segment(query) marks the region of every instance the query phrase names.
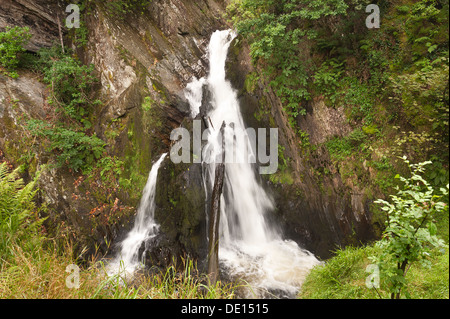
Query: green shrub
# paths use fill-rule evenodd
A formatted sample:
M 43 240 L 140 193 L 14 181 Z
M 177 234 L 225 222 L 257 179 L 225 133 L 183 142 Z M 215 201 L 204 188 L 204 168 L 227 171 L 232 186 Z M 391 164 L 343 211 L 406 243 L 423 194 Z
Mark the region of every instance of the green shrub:
M 396 175 L 404 184 L 402 189 L 396 187 L 398 195 L 391 195 L 391 203 L 381 199 L 374 202 L 382 205 L 381 209 L 387 213 L 387 226 L 383 233 L 382 239 L 375 244 L 383 251 L 380 255 L 371 258 L 379 267 L 381 275 L 386 276 L 392 299 L 398 299 L 407 287 L 406 275 L 411 264 L 419 262 L 426 266 L 430 266 L 430 261 L 426 258 L 430 255 L 431 247 L 443 248 L 448 247 L 443 240 L 437 237 L 437 228 L 434 219 L 436 214 L 445 211 L 448 215 L 448 205 L 441 202 L 441 198 L 448 196 L 448 187 L 439 189 L 441 194 L 437 194 L 431 185 L 421 176 L 424 171 L 424 166 L 432 162 L 425 162 L 411 165 L 405 156 L 403 159 L 409 166 L 411 170 L 411 178 L 406 178 Z
M 43 50 L 38 53 L 41 55 L 40 63 L 43 67 L 44 77 L 44 81 L 51 86 L 53 95 L 50 102 L 56 105 L 63 114 L 81 122 L 87 126 L 91 126 L 86 117 L 89 113 L 89 106 L 100 103 L 100 101 L 91 99 L 91 93 L 93 85 L 98 81 L 94 74 L 94 65 L 83 65 L 80 61 L 69 55 L 61 55 L 56 49 Z
M 312 88 L 328 97 L 334 102 L 334 91 L 338 85 L 338 81 L 344 70 L 344 61 L 351 54 L 356 42 L 362 35 L 353 31 L 355 21 L 361 20 L 362 10 L 353 9 L 356 5 L 360 7 L 365 1 L 354 1 L 336 0 L 330 1 L 316 0 L 312 1 L 300 0 L 267 1 L 255 0 L 236 0 L 231 2 L 227 8 L 228 16 L 236 29 L 250 43 L 250 54 L 254 63 L 260 66 L 266 78 L 275 92 L 280 98 L 286 111 L 290 118 L 295 118 L 299 115 L 305 115 L 305 102 L 311 98 Z
M 326 142 L 325 144 L 332 159 L 337 160 L 343 160 L 348 157 L 352 155 L 355 151 L 361 152 L 360 147 L 364 142 L 367 136 L 363 131 L 359 129 L 355 129 L 355 130 L 351 132 L 348 136 L 344 137 L 335 137 Z
M 89 171 L 92 166 L 100 159 L 104 152 L 105 142 L 94 135 L 90 137 L 83 132 L 79 132 L 61 127 L 53 127 L 48 123 L 37 120 L 29 120 L 27 124 L 27 128 L 33 135 L 46 138 L 49 144 L 47 148 L 49 152 L 56 153 L 57 163 L 59 167 L 66 165 L 71 169 L 75 171 Z
M 5 32 L 0 32 L 0 65 L 6 68 L 7 70 L 12 71 L 16 69 L 19 63 L 18 54 L 26 50 L 22 47 L 30 40 L 31 36 L 28 27 L 21 28 L 16 26 L 12 28 L 7 26 Z M 18 77 L 17 73 L 13 72 L 9 73 L 12 77 Z
M 379 247 L 370 244 L 369 246 L 357 247 L 348 246 L 344 249 L 338 249 L 333 257 L 327 260 L 321 265 L 314 267 L 308 275 L 299 294 L 299 298 L 326 299 L 376 299 L 385 297 L 388 293 L 387 288 L 387 278 L 380 276 L 380 288 L 376 289 L 367 287 L 366 282 L 371 273 L 366 271 L 371 263 L 369 256 L 379 256 L 382 252 Z M 444 253 L 434 248 L 430 253 L 428 259 L 432 266 L 431 268 L 425 267 L 419 263 L 413 264 L 408 272 L 408 280 L 409 284 L 408 289 L 410 293 L 409 297 L 415 299 L 449 299 L 449 252 L 447 248 Z
M 136 12 L 143 14 L 145 10 L 151 2 L 151 0 L 111 0 L 107 2 L 106 1 L 105 6 L 108 14 L 112 15 L 116 18 L 123 19 L 126 15 L 131 13 Z
M 320 92 L 329 97 L 332 102 L 336 101 L 335 100 L 335 94 L 339 86 L 339 80 L 343 71 L 343 66 L 344 62 L 340 62 L 335 59 L 331 59 L 324 62 L 319 69 L 315 72 L 314 77 L 314 83 L 319 91 Z

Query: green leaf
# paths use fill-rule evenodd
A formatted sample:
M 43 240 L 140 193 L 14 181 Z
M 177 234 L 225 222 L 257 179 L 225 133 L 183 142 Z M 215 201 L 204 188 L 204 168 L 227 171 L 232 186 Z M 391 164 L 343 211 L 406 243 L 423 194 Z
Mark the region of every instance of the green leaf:
M 436 223 L 430 222 L 428 226 L 428 230 L 429 230 L 431 236 L 437 235 L 436 234 L 437 232 L 437 228 L 435 224 Z

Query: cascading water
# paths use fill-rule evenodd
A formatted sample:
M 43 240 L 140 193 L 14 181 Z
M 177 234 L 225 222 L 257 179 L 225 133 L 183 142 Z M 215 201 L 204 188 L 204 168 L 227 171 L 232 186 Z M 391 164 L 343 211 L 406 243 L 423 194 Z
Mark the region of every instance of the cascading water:
M 157 234 L 158 226 L 154 220 L 155 198 L 157 176 L 159 168 L 167 153 L 164 153 L 152 167 L 149 174 L 147 182 L 144 188 L 142 197 L 138 207 L 137 213 L 134 225 L 130 232 L 128 233 L 126 238 L 120 243 L 120 250 L 116 257 L 108 264 L 108 272 L 111 274 L 116 274 L 123 271 L 131 275 L 140 265 L 139 254 L 139 249 L 144 241 L 153 237 Z
M 226 163 L 224 187 L 221 202 L 219 257 L 221 267 L 233 279 L 241 278 L 249 283 L 253 292 L 259 297 L 270 291 L 282 292 L 283 296 L 294 297 L 308 271 L 319 262 L 311 253 L 300 248 L 295 242 L 283 240 L 277 230 L 266 222 L 265 214 L 274 209 L 273 201 L 258 182 L 253 164 L 244 161 L 237 163 Z M 214 182 L 215 162 L 222 154 L 222 144 L 219 129 L 223 121 L 227 124 L 223 138 L 234 146 L 236 156 L 253 150 L 247 150 L 248 136 L 243 140 L 238 141 L 234 139 L 233 130 L 245 130 L 237 95 L 230 83 L 225 77 L 225 64 L 229 46 L 236 35 L 233 30 L 215 31 L 210 39 L 209 50 L 209 74 L 207 78 L 195 79 L 187 86 L 185 93 L 190 104 L 193 117 L 198 114 L 202 99 L 202 87 L 207 84 L 211 95 L 212 108 L 207 115 L 213 125 L 202 153 L 202 158 L 205 188 L 209 193 Z M 256 295 L 246 295 L 252 298 Z

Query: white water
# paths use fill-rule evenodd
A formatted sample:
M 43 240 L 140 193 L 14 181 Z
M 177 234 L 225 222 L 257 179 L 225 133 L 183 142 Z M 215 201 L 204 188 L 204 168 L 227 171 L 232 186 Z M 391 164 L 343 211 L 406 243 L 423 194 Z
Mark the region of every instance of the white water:
M 153 237 L 157 234 L 158 226 L 154 220 L 155 201 L 155 194 L 158 170 L 167 153 L 163 153 L 158 160 L 151 168 L 138 208 L 134 226 L 125 239 L 120 244 L 120 250 L 118 254 L 108 265 L 108 274 L 116 274 L 125 271 L 126 274 L 133 274 L 141 265 L 138 254 L 139 249 L 144 241 Z
M 247 294 L 248 297 L 259 297 L 264 295 L 264 291 L 283 290 L 288 297 L 293 297 L 300 287 L 308 271 L 319 262 L 311 253 L 300 248 L 295 242 L 283 240 L 277 230 L 266 222 L 265 214 L 274 209 L 273 201 L 258 182 L 254 167 L 248 163 L 227 163 L 223 194 L 221 200 L 219 261 L 222 268 L 234 279 L 242 278 L 249 283 L 254 294 Z M 211 188 L 214 183 L 214 173 L 215 169 L 214 160 L 221 156 L 222 144 L 218 134 L 223 121 L 227 124 L 224 136 L 225 140 L 233 138 L 232 129 L 229 124 L 234 123 L 234 129 L 245 129 L 236 92 L 225 78 L 225 63 L 229 47 L 236 34 L 230 30 L 213 32 L 209 46 L 209 56 L 210 70 L 207 78 L 195 79 L 187 86 L 186 96 L 191 106 L 192 116 L 198 114 L 202 99 L 202 85 L 207 84 L 212 94 L 212 109 L 208 114 L 215 129 L 209 135 L 207 144 L 203 149 L 202 160 L 206 168 L 205 173 L 205 188 Z M 246 152 L 247 141 L 235 141 L 236 145 L 234 151 L 238 154 Z

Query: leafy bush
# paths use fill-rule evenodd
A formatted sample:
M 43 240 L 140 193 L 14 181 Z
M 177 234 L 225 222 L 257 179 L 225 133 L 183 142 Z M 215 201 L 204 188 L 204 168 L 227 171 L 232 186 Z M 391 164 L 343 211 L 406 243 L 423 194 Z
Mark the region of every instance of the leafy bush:
M 322 265 L 314 267 L 303 283 L 299 298 L 324 299 L 375 299 L 385 296 L 389 292 L 385 290 L 386 282 L 383 277 L 380 277 L 380 288 L 376 289 L 368 289 L 365 282 L 370 274 L 366 272 L 367 266 L 371 264 L 369 257 L 374 255 L 378 256 L 382 253 L 379 248 L 373 245 L 358 247 L 347 246 L 343 249 L 338 249 L 333 257 L 329 259 Z M 408 271 L 410 298 L 417 299 L 449 299 L 449 252 L 447 248 L 444 254 L 435 249 L 430 254 L 429 259 L 432 264 L 431 269 L 424 267 L 418 263 L 412 265 Z
M 443 197 L 448 196 L 448 186 L 440 189 L 441 194 L 437 195 L 428 182 L 421 176 L 424 171 L 424 166 L 432 162 L 425 162 L 412 165 L 404 156 L 403 160 L 409 165 L 411 172 L 411 177 L 407 178 L 396 175 L 404 184 L 403 188 L 396 187 L 398 195 L 390 195 L 392 203 L 380 199 L 374 202 L 382 205 L 381 209 L 387 213 L 387 226 L 383 233 L 382 239 L 375 244 L 382 250 L 381 255 L 370 258 L 379 266 L 381 275 L 388 279 L 392 299 L 398 299 L 407 286 L 406 275 L 411 264 L 419 261 L 425 266 L 430 266 L 427 258 L 430 254 L 430 246 L 439 248 L 448 247 L 443 240 L 437 237 L 437 228 L 434 219 L 436 214 L 444 211 L 448 212 L 448 205 L 440 201 Z
M 413 125 L 417 127 L 431 127 L 430 131 L 447 132 L 441 138 L 448 145 L 449 114 L 448 87 L 449 71 L 448 62 L 448 58 L 442 57 L 432 61 L 426 58 L 420 60 L 414 64 L 413 71 L 391 78 L 390 85 L 392 92 L 391 100 L 395 103 L 401 104 L 404 110 L 406 119 Z
M 314 81 L 319 91 L 323 93 L 328 96 L 332 96 L 338 88 L 339 84 L 339 80 L 343 71 L 343 66 L 344 62 L 340 62 L 335 59 L 331 59 L 324 62 L 321 66 L 316 72 L 314 76 Z M 334 101 L 334 98 L 331 100 Z
M 35 136 L 45 137 L 49 141 L 48 150 L 49 151 L 56 153 L 57 163 L 59 167 L 66 165 L 75 171 L 81 170 L 84 171 L 88 171 L 95 162 L 100 159 L 105 150 L 104 148 L 105 143 L 95 135 L 91 136 L 86 135 L 84 132 L 79 132 L 61 127 L 53 127 L 48 123 L 38 120 L 29 120 L 27 126 L 28 130 Z
M 233 1 L 227 8 L 228 15 L 239 33 L 250 42 L 250 53 L 254 63 L 261 65 L 264 72 L 275 92 L 280 98 L 289 116 L 294 118 L 305 113 L 304 103 L 311 98 L 311 88 L 315 87 L 332 98 L 332 93 L 343 70 L 343 62 L 348 56 L 355 43 L 353 30 L 347 30 L 361 14 L 361 10 L 352 9 L 365 1 L 354 1 L 336 0 L 330 1 L 316 0 L 312 1 L 300 0 L 264 1 L 260 0 L 245 0 L 241 1 Z M 330 60 L 322 59 L 324 55 L 330 55 Z M 319 55 L 315 54 L 312 50 L 319 51 Z M 341 34 L 349 35 L 343 38 Z M 315 65 L 321 65 L 318 69 Z M 315 81 L 311 81 L 312 76 Z
M 22 47 L 30 40 L 31 36 L 28 27 L 21 28 L 16 26 L 12 28 L 8 26 L 5 31 L 0 33 L 0 65 L 11 71 L 16 69 L 19 63 L 18 54 L 26 50 Z M 9 73 L 12 77 L 18 77 L 17 73 L 13 72 Z
M 63 113 L 63 114 L 81 122 L 89 127 L 91 125 L 85 117 L 89 114 L 88 109 L 90 105 L 100 103 L 100 101 L 91 99 L 91 93 L 93 85 L 98 81 L 94 74 L 94 65 L 83 65 L 80 61 L 69 55 L 62 55 L 56 48 L 51 49 L 45 49 L 40 51 L 40 64 L 44 73 L 44 81 L 51 86 L 53 95 L 50 102 L 56 104 Z
M 374 104 L 376 93 L 374 87 L 361 82 L 355 77 L 344 77 L 340 83 L 340 89 L 339 95 L 337 98 L 339 103 L 346 105 L 350 110 L 349 118 L 360 121 L 369 126 L 374 120 Z
M 331 157 L 336 160 L 343 160 L 352 155 L 352 153 L 358 150 L 358 149 L 365 140 L 367 136 L 362 130 L 356 129 L 347 136 L 345 137 L 335 137 L 331 139 L 325 143 Z

